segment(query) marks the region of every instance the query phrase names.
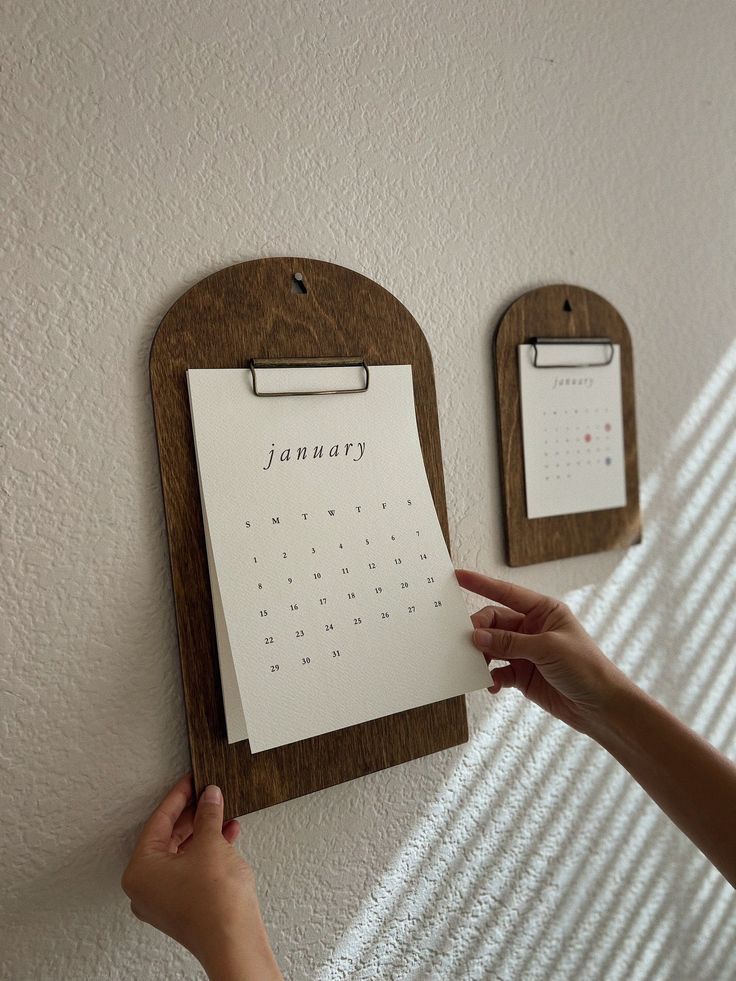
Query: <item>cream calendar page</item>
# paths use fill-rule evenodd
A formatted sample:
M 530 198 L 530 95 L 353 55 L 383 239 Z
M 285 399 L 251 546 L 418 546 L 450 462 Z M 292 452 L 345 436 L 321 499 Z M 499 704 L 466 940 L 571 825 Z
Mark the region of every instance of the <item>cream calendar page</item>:
M 204 514 L 229 741 L 248 737 L 253 753 L 489 686 L 487 664 L 470 641 L 471 625 L 432 502 L 416 428 L 411 365 L 371 367 L 367 393 L 260 398 L 254 395 L 249 371 L 241 369 L 196 369 L 187 373 Z M 278 369 L 279 382 L 288 390 L 308 379 L 310 388 L 350 387 L 335 382 L 337 369 Z
M 613 345 L 611 363 L 596 363 L 591 367 L 583 366 L 588 361 L 605 362 L 609 345 L 556 345 L 551 351 L 540 348 L 537 368 L 533 364 L 533 345 L 519 345 L 519 360 L 527 517 L 534 518 L 624 507 L 626 503 L 625 463 L 620 368 L 620 345 Z M 545 359 L 551 357 L 573 367 L 557 367 L 552 363 L 545 365 Z

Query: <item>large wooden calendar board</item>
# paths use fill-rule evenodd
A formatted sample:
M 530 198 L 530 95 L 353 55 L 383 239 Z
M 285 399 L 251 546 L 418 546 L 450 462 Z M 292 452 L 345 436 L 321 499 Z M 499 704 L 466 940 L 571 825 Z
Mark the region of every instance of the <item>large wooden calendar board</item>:
M 150 374 L 169 547 L 186 715 L 196 793 L 212 782 L 224 789 L 227 818 L 241 815 L 467 741 L 466 700 L 461 696 L 251 755 L 248 740 L 228 744 L 225 725 L 200 497 L 186 378 L 187 368 L 245 368 L 250 359 L 363 357 L 367 364 L 412 364 L 418 433 L 433 499 L 446 542 L 448 531 L 433 369 L 429 348 L 420 327 L 401 303 L 378 284 L 351 270 L 318 260 L 282 258 L 256 260 L 228 267 L 202 280 L 176 301 L 161 322 L 151 347 Z

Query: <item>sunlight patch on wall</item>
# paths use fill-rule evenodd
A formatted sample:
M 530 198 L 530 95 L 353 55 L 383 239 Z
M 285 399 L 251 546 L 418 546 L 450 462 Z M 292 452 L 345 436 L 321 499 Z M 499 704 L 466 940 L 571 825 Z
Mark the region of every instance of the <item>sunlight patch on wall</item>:
M 464 753 L 418 821 L 410 838 L 398 845 L 390 863 L 330 960 L 356 977 L 389 976 L 417 950 L 417 978 L 431 955 L 433 976 L 485 977 L 490 966 L 498 977 L 585 977 L 661 976 L 674 968 L 686 971 L 707 956 L 714 971 L 735 941 L 736 924 L 727 917 L 730 889 L 619 766 L 596 745 L 520 701 L 488 701 Z M 646 688 L 678 699 L 677 709 L 716 743 L 730 743 L 735 734 L 736 556 L 736 343 L 732 344 L 672 436 L 659 465 L 642 483 L 641 496 L 645 515 L 643 544 L 626 551 L 605 583 L 582 586 L 564 596 L 608 655 Z M 671 888 L 674 874 L 683 896 L 693 897 L 690 911 L 672 907 Z M 684 945 L 681 924 L 697 919 L 697 931 Z M 508 938 L 489 950 L 488 936 Z

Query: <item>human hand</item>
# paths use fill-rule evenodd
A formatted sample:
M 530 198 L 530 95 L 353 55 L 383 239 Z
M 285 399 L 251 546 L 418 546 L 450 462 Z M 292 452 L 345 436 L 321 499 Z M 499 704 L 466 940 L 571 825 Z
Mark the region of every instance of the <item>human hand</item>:
M 229 821 L 223 827 L 223 799 L 219 788 L 208 786 L 195 806 L 191 774 L 179 781 L 155 810 L 143 828 L 121 882 L 122 888 L 131 900 L 131 910 L 138 918 L 162 931 L 187 948 L 202 964 L 209 977 L 221 981 L 250 978 L 267 979 L 282 977 L 272 953 L 260 913 L 252 869 L 232 845 L 240 832 L 238 821 Z
M 504 606 L 486 606 L 472 616 L 474 644 L 481 650 L 487 661 L 503 660 L 509 663 L 492 669 L 489 691 L 494 695 L 506 687 L 516 687 L 528 698 L 554 716 L 579 731 L 594 736 L 619 692 L 635 688 L 633 684 L 601 651 L 570 610 L 564 603 L 522 587 L 466 570 L 455 570 L 458 581 L 463 588 L 500 603 Z

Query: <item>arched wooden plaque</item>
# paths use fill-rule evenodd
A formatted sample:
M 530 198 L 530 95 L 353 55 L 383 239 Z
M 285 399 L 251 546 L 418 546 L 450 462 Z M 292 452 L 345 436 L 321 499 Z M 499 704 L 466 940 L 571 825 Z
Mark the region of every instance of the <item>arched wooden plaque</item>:
M 613 306 L 598 294 L 577 286 L 558 284 L 530 291 L 514 302 L 505 312 L 497 328 L 494 341 L 499 460 L 504 505 L 507 561 L 510 566 L 519 566 L 633 545 L 641 541 L 632 344 L 626 324 Z M 520 388 L 519 383 L 518 346 L 537 336 L 570 339 L 604 336 L 620 346 L 622 401 L 627 505 L 621 508 L 529 519 L 526 512 Z
M 346 268 L 314 259 L 278 258 L 245 262 L 221 270 L 196 284 L 174 303 L 161 322 L 151 347 L 150 376 L 166 519 L 187 724 L 196 793 L 212 782 L 224 789 L 226 820 L 464 742 L 468 738 L 465 699 L 461 696 L 253 755 L 247 741 L 229 745 L 226 735 L 198 480 L 185 372 L 189 368 L 244 368 L 251 358 L 363 357 L 369 365 L 412 363 L 419 437 L 435 506 L 446 541 L 448 530 L 433 368 L 430 351 L 422 331 L 404 306 L 376 282 Z

